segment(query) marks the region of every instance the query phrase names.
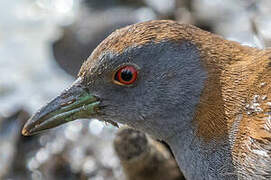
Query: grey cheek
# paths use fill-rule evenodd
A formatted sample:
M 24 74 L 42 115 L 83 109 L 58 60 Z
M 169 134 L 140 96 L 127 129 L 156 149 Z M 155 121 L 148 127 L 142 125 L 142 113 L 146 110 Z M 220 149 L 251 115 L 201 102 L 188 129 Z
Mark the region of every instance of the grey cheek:
M 145 124 L 138 123 L 140 127 L 145 129 L 149 132 L 155 134 L 159 133 L 160 137 L 161 130 L 166 124 L 172 132 L 176 131 L 187 123 L 190 123 L 194 114 L 196 106 L 199 102 L 200 96 L 204 86 L 207 77 L 207 73 L 201 65 L 199 54 L 195 46 L 188 43 L 184 43 L 180 44 L 163 44 L 155 48 L 151 45 L 147 47 L 141 47 L 137 50 L 141 52 L 141 54 L 133 60 L 142 67 L 142 73 L 145 82 L 133 93 L 138 97 L 138 102 L 139 116 L 142 116 L 138 120 Z M 168 47 L 170 48 L 165 48 L 164 46 Z
M 180 44 L 168 42 L 158 44 L 151 44 L 144 46 L 129 48 L 122 55 L 107 54 L 102 58 L 111 58 L 107 66 L 116 66 L 128 62 L 137 64 L 141 68 L 139 78 L 138 86 L 133 88 L 118 87 L 113 85 L 108 88 L 99 89 L 106 99 L 110 99 L 109 106 L 106 110 L 106 114 L 109 114 L 107 118 L 115 118 L 113 120 L 129 124 L 135 127 L 146 130 L 147 132 L 161 136 L 161 130 L 166 124 L 171 131 L 170 134 L 174 133 L 191 121 L 202 90 L 207 76 L 207 74 L 201 66 L 199 54 L 195 46 L 185 42 Z M 164 135 L 169 132 L 163 132 Z

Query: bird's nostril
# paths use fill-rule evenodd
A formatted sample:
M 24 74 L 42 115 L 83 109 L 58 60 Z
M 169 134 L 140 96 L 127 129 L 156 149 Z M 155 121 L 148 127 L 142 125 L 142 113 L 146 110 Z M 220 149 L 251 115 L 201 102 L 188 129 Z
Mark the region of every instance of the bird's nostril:
M 75 102 L 77 100 L 75 98 L 67 102 L 62 103 L 60 106 L 63 107 L 71 104 Z

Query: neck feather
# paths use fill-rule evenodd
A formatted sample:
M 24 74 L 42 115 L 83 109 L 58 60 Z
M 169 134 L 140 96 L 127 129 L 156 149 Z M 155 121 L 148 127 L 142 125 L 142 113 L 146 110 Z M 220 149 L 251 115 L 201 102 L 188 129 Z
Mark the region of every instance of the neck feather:
M 231 41 L 224 40 L 218 36 L 213 36 L 211 41 L 212 45 L 208 46 L 204 43 L 202 39 L 195 41 L 190 41 L 199 49 L 203 66 L 207 72 L 208 76 L 203 90 L 201 94 L 200 101 L 197 106 L 193 121 L 175 135 L 167 140 L 175 155 L 179 165 L 187 179 L 237 179 L 237 175 L 232 158 L 232 149 L 236 132 L 241 116 L 247 103 L 251 87 L 255 86 L 258 80 L 260 74 L 264 71 L 264 67 L 268 66 L 268 58 L 271 54 L 254 48 L 247 47 Z
M 207 144 L 196 136 L 196 131 L 190 127 L 170 139 L 166 140 L 166 141 L 170 146 L 177 160 L 178 164 L 184 175 L 188 179 L 237 179 L 235 174 L 230 152 L 230 146 L 227 140 L 216 142 L 209 143 Z
M 251 79 L 251 74 L 255 74 L 254 70 L 257 69 L 255 65 L 263 55 L 263 51 L 258 50 L 258 49 L 240 45 L 239 43 L 225 40 L 219 36 L 203 31 L 197 31 L 191 41 L 198 47 L 203 65 L 208 75 L 205 85 L 201 95 L 200 102 L 197 107 L 193 121 L 194 124 L 197 128 L 197 135 L 202 138 L 207 142 L 213 139 L 217 140 L 229 137 L 229 132 L 233 126 L 234 122 L 238 119 L 234 118 L 242 113 L 248 94 L 247 89 L 253 84 L 255 79 Z

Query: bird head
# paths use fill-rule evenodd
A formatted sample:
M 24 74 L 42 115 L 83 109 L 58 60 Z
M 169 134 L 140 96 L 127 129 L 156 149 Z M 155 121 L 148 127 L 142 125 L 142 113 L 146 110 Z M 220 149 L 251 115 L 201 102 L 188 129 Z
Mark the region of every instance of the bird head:
M 208 71 L 208 64 L 202 60 L 203 55 L 200 48 L 204 48 L 199 44 L 210 37 L 209 33 L 201 30 L 193 26 L 181 24 L 173 21 L 160 20 L 146 22 L 133 25 L 115 31 L 98 46 L 82 66 L 77 79 L 73 84 L 60 95 L 43 107 L 26 123 L 22 132 L 25 135 L 31 135 L 43 130 L 55 127 L 73 120 L 83 118 L 96 118 L 102 121 L 111 122 L 114 126 L 118 123 L 123 123 L 144 131 L 160 139 L 165 139 L 173 135 L 181 129 L 187 128 L 193 118 L 206 82 Z

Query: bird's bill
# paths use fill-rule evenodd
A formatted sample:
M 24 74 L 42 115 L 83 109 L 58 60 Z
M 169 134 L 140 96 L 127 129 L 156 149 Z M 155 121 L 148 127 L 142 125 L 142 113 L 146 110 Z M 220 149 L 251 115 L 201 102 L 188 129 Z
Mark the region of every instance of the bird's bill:
M 63 92 L 57 97 L 50 102 L 45 106 L 43 107 L 30 118 L 24 126 L 22 133 L 23 135 L 28 136 L 32 135 L 44 130 L 52 128 L 73 120 L 83 118 L 88 118 L 93 117 L 97 114 L 98 106 L 100 102 L 97 97 L 88 93 L 86 89 L 82 84 L 80 77 L 71 87 Z

